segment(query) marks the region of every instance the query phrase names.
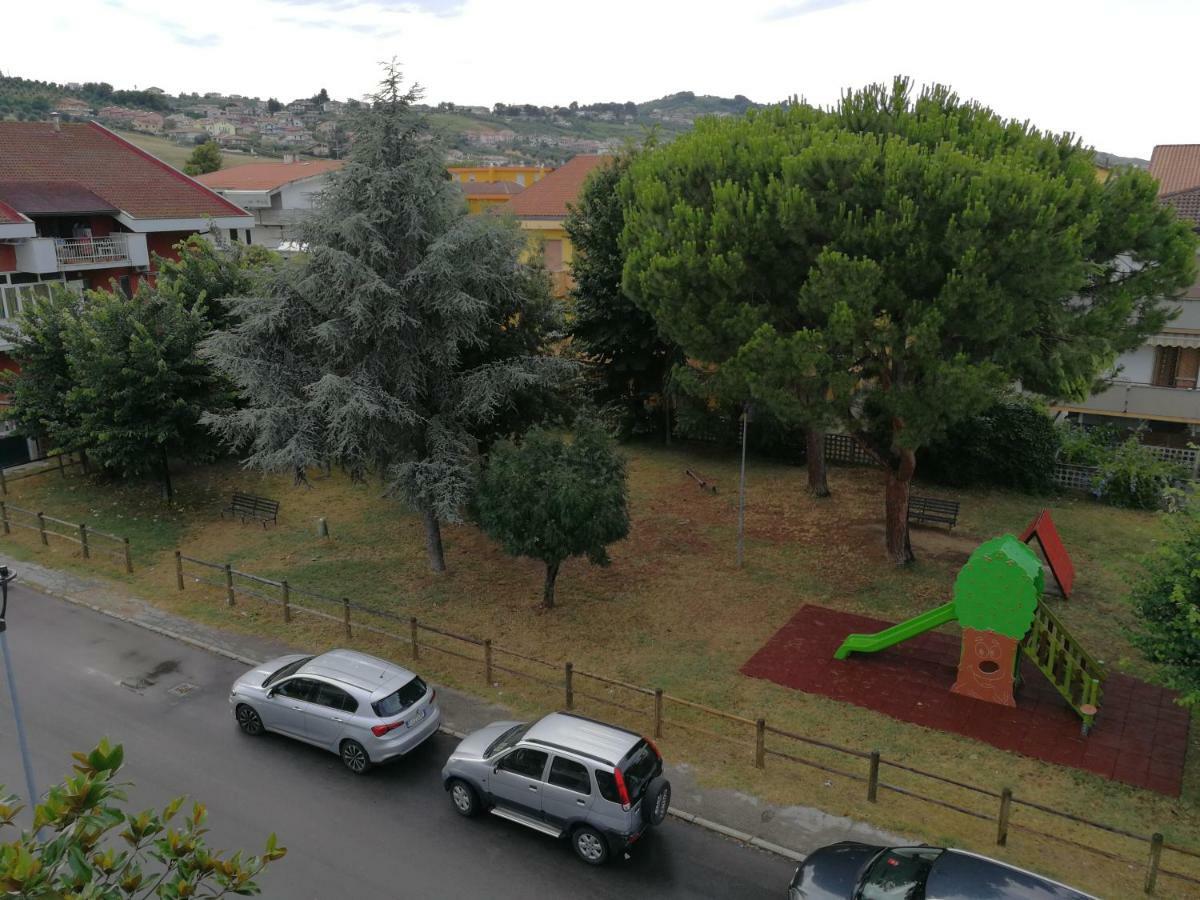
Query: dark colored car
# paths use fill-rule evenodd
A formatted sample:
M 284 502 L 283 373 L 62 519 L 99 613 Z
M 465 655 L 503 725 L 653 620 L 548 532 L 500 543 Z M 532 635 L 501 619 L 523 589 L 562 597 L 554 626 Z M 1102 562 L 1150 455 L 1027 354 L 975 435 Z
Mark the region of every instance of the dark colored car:
M 796 872 L 789 890 L 789 900 L 1097 900 L 1090 895 L 1017 867 L 965 851 L 923 846 L 891 848 L 854 842 L 842 842 L 819 849 L 808 856 Z

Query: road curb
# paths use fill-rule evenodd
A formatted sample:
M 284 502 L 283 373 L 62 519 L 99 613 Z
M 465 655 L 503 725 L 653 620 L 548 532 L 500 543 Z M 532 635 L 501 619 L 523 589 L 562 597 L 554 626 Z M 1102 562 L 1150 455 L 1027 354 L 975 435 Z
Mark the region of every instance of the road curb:
M 41 593 L 110 618 L 189 645 L 252 667 L 260 665 L 262 661 L 240 654 L 225 647 L 156 625 L 93 604 L 39 584 L 35 587 Z M 669 808 L 668 814 L 687 823 L 758 849 L 799 863 L 805 858 L 805 854 L 762 839 L 745 832 L 679 809 Z M 439 731 L 460 740 L 466 737 L 466 733 L 444 726 L 439 726 Z

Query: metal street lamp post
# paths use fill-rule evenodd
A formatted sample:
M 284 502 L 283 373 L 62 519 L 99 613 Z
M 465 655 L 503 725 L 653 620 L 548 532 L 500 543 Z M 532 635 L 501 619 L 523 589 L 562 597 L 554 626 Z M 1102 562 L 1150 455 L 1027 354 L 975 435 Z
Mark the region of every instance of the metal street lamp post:
M 16 577 L 16 573 L 11 571 L 8 566 L 0 565 L 0 655 L 3 655 L 6 677 L 9 689 L 29 800 L 31 813 L 36 807 L 38 796 L 35 786 L 31 761 L 18 698 L 11 659 L 7 641 L 7 624 L 6 619 L 9 585 Z

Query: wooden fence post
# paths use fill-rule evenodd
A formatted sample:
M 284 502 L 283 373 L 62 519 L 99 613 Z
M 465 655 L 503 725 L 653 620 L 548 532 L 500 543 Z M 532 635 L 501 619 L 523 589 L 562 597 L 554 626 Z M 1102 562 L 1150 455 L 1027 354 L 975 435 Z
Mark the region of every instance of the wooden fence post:
M 491 687 L 493 683 L 493 675 L 492 664 L 493 658 L 492 643 L 490 639 L 485 639 L 483 643 L 484 655 L 484 668 L 485 682 L 487 686 Z
M 60 472 L 60 476 L 64 479 L 66 478 L 66 473 L 64 464 L 63 460 L 63 456 L 61 453 L 57 455 L 58 467 Z
M 132 574 L 133 570 L 130 539 L 126 536 L 123 540 L 123 549 L 125 570 L 127 574 Z
M 1156 884 L 1163 845 L 1164 837 L 1161 833 L 1156 832 L 1151 836 L 1149 859 L 1144 888 L 1146 894 L 1153 894 Z
M 765 718 L 758 718 L 755 724 L 756 729 L 755 752 L 755 767 L 761 769 L 765 769 Z
M 6 479 L 3 468 L 0 468 L 0 494 L 7 495 L 8 493 Z
M 351 639 L 352 635 L 351 621 L 350 602 L 348 597 L 342 598 L 344 628 L 346 637 Z
M 48 540 L 45 528 L 45 522 L 44 513 L 38 512 L 37 514 L 38 526 L 40 538 L 43 545 L 48 546 Z
M 290 591 L 288 581 L 285 579 L 280 581 L 282 599 L 283 617 L 285 623 L 290 623 L 291 619 L 290 602 Z
M 873 803 L 877 802 L 877 796 L 879 776 L 880 756 L 880 752 L 874 749 L 870 754 L 870 762 L 867 797 L 868 801 Z
M 85 560 L 90 558 L 90 555 L 87 536 L 86 524 L 82 523 L 78 526 L 79 532 L 82 555 Z
M 997 842 L 998 846 L 1006 846 L 1009 827 L 1009 821 L 1011 809 L 1012 791 L 1010 788 L 1004 787 L 1001 793 L 1001 799 L 998 823 Z
M 411 641 L 412 658 L 415 660 L 419 658 L 418 639 L 418 622 L 417 617 L 413 616 L 410 619 Z
M 227 563 L 224 566 L 225 579 L 227 595 L 227 605 L 231 607 L 235 605 L 235 596 L 231 564 Z
M 177 549 L 174 553 L 175 559 L 176 578 L 178 590 L 183 591 L 184 589 L 183 564 L 181 551 Z
M 0 501 L 0 522 L 2 522 L 3 532 L 6 536 L 11 534 L 10 525 L 7 509 L 7 505 L 4 501 Z
M 566 707 L 569 711 L 574 708 L 573 671 L 573 663 L 568 661 L 564 666 L 564 679 L 565 701 Z
M 663 690 L 660 688 L 656 688 L 654 694 L 654 736 L 657 740 L 662 738 L 663 717 Z

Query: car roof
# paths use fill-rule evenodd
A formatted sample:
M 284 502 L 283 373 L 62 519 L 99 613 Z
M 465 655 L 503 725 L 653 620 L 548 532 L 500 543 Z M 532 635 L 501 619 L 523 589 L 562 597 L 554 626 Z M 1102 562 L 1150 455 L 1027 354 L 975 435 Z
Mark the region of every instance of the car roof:
M 572 752 L 615 766 L 642 738 L 638 733 L 570 713 L 558 712 L 547 715 L 530 727 L 522 740 Z
M 297 671 L 296 675 L 315 675 L 355 687 L 368 693 L 372 698 L 386 696 L 411 681 L 416 675 L 409 670 L 373 656 L 355 651 L 339 649 L 327 652 L 313 658 Z
M 926 900 L 951 900 L 962 897 L 970 897 L 974 900 L 1011 900 L 1016 897 L 1025 900 L 1096 900 L 1092 896 L 1050 879 L 994 859 L 965 851 L 950 848 L 940 855 L 931 868 L 926 886 Z

